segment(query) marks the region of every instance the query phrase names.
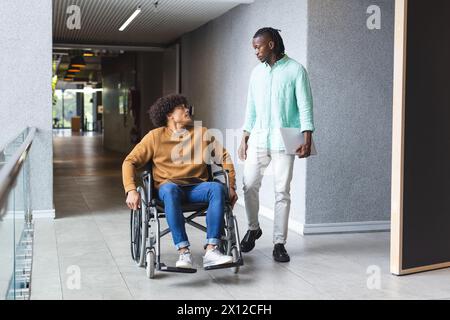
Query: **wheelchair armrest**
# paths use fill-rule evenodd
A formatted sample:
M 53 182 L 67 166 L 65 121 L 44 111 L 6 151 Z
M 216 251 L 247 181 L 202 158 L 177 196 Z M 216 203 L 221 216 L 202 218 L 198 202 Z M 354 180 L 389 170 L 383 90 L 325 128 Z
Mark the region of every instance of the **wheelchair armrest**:
M 216 177 L 223 176 L 225 180 L 225 184 L 229 187 L 229 170 L 225 170 L 223 169 L 218 171 L 217 171 L 213 173 L 213 178 L 218 178 Z M 217 179 L 213 179 L 215 180 Z
M 226 188 L 226 198 L 229 199 L 229 190 L 230 186 L 229 181 L 229 170 L 224 170 L 222 167 L 222 170 L 217 171 L 213 173 L 213 181 L 223 183 L 221 184 L 225 184 Z M 221 180 L 215 178 L 220 177 L 218 176 L 223 176 L 225 181 L 226 182 L 222 182 Z
M 213 177 L 215 177 L 223 175 L 228 175 L 229 171 L 228 169 L 224 170 L 222 168 L 222 170 L 214 172 L 213 175 Z
M 153 192 L 154 194 L 153 181 L 152 172 L 150 171 L 145 171 L 141 174 L 141 178 L 143 182 L 145 188 L 144 188 L 146 192 L 147 200 L 150 204 L 154 197 Z

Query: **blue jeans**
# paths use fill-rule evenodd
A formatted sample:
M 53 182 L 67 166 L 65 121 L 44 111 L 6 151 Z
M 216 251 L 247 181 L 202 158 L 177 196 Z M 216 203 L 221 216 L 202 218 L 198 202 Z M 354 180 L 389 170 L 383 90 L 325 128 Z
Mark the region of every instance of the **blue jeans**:
M 178 249 L 190 246 L 185 228 L 185 219 L 181 207 L 182 202 L 196 203 L 201 202 L 209 203 L 206 216 L 207 232 L 207 240 L 206 244 L 218 245 L 220 241 L 221 233 L 223 225 L 225 198 L 225 188 L 221 183 L 215 182 L 205 182 L 194 186 L 180 186 L 173 183 L 166 183 L 160 186 L 158 193 L 159 197 L 164 203 L 167 222 L 171 231 L 173 240 L 176 247 Z

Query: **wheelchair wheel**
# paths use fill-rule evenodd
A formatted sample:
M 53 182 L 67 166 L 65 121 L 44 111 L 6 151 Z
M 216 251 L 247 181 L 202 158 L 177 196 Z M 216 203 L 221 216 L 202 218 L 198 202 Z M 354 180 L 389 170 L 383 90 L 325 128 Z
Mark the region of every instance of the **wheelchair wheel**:
M 146 242 L 148 231 L 148 224 L 146 214 L 146 209 L 145 194 L 140 186 L 137 191 L 141 194 L 141 206 L 139 209 L 131 211 L 130 225 L 131 231 L 131 251 L 132 257 L 139 267 L 143 267 L 145 264 L 146 246 Z
M 140 211 L 141 210 L 131 210 L 130 217 L 130 237 L 131 235 L 130 243 L 131 255 L 133 260 L 137 262 L 138 262 L 140 258 L 141 240 L 141 219 L 142 215 Z
M 148 250 L 146 256 L 146 272 L 147 276 L 149 279 L 153 279 L 155 274 L 155 254 L 153 250 Z
M 231 250 L 231 254 L 233 258 L 233 262 L 235 262 L 239 260 L 239 255 L 238 251 L 236 247 L 233 247 Z M 239 272 L 240 266 L 236 266 L 231 269 L 233 273 L 237 274 Z

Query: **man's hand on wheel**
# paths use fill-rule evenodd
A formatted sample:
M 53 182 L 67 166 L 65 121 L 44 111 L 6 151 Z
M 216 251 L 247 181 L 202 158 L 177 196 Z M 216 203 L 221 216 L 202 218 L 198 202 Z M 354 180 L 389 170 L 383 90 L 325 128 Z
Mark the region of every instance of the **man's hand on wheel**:
M 140 208 L 140 204 L 141 198 L 140 200 L 140 195 L 136 190 L 132 190 L 128 192 L 126 200 L 127 207 L 133 210 L 138 210 L 136 209 Z

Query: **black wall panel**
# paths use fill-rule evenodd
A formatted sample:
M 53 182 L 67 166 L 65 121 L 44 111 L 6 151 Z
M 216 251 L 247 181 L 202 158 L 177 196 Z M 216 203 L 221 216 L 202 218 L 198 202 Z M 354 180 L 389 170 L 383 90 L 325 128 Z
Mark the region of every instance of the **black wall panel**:
M 403 269 L 407 269 L 441 263 L 450 262 L 450 0 L 408 0 L 407 60 L 406 77 L 405 141 L 403 235 Z

